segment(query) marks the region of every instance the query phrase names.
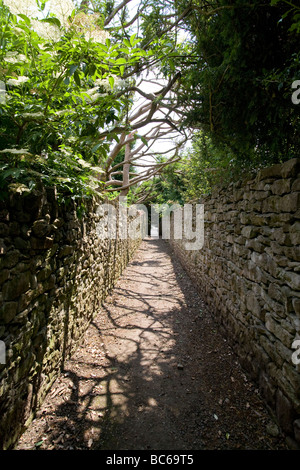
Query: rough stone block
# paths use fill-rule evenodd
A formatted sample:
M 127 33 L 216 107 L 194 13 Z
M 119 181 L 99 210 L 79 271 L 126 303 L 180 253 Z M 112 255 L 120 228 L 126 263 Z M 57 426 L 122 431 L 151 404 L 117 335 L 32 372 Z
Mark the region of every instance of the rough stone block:
M 0 271 L 0 285 L 2 285 L 9 277 L 9 270 L 7 269 L 3 269 L 1 270 Z
M 271 283 L 268 288 L 268 295 L 273 299 L 281 303 L 283 303 L 284 299 L 283 292 L 279 285 L 275 283 Z
M 24 239 L 20 237 L 16 237 L 14 240 L 14 245 L 17 249 L 18 250 L 26 252 L 27 251 L 30 249 L 30 243 L 28 240 L 24 240 Z
M 300 205 L 300 193 L 298 192 L 293 192 L 282 197 L 279 206 L 279 212 L 288 212 L 292 213 L 297 211 L 299 209 Z
M 278 195 L 282 195 L 290 192 L 291 188 L 291 179 L 278 179 L 280 180 L 276 180 L 271 186 L 271 190 L 273 194 Z
M 13 268 L 18 262 L 20 256 L 20 252 L 18 250 L 14 250 L 14 249 L 7 252 L 3 260 L 3 267 L 9 268 Z
M 275 320 L 272 314 L 266 314 L 266 328 L 278 338 L 286 347 L 290 347 L 294 338 L 293 337 L 289 332 L 282 327 L 282 323 L 278 321 Z
M 245 248 L 249 248 L 256 252 L 261 253 L 263 253 L 265 249 L 265 246 L 257 240 L 255 239 L 249 239 L 251 240 L 246 240 L 245 246 L 247 247 Z
M 273 380 L 268 376 L 264 370 L 261 370 L 261 372 L 259 378 L 259 386 L 262 394 L 266 401 L 273 409 L 275 408 L 276 386 Z
M 279 269 L 273 257 L 265 253 L 260 254 L 253 252 L 251 255 L 251 260 L 256 264 L 275 277 L 277 276 Z
M 17 302 L 6 302 L 8 303 L 4 303 L 4 304 L 0 310 L 0 323 L 6 324 L 8 323 L 16 316 L 18 304 Z
M 256 237 L 259 232 L 258 228 L 254 226 L 247 226 L 243 228 L 241 232 L 243 236 L 247 238 L 247 239 L 251 239 Z
M 48 237 L 44 238 L 41 238 L 31 237 L 30 244 L 31 242 L 31 248 L 34 250 L 47 250 L 51 248 L 53 246 L 54 242 L 53 238 Z
M 281 176 L 284 178 L 296 177 L 300 170 L 300 159 L 298 158 L 293 158 L 295 159 L 291 159 L 283 163 L 281 167 Z
M 300 221 L 296 221 L 293 225 L 289 227 L 289 234 L 291 242 L 294 245 L 300 246 Z
M 293 300 L 292 298 L 292 303 L 295 313 L 300 316 L 300 298 L 294 298 Z
M 299 372 L 297 372 L 296 368 L 293 363 L 292 365 L 291 358 L 293 350 L 291 352 L 289 349 L 288 354 L 288 361 L 284 363 L 284 365 L 282 369 L 283 375 L 283 380 L 286 380 L 290 383 L 287 384 L 287 390 L 290 390 L 292 394 L 293 394 L 297 395 L 299 399 L 300 397 L 300 376 Z
M 270 312 L 270 311 L 278 317 L 284 318 L 286 314 L 284 305 L 276 301 L 269 297 L 267 293 L 263 290 L 262 291 L 262 296 L 266 303 L 265 308 L 266 310 Z
M 292 245 L 291 244 L 291 242 L 289 234 L 285 233 L 283 228 L 282 227 L 280 228 L 274 229 L 273 234 L 272 232 L 271 238 L 275 240 L 278 244 L 288 246 Z
M 61 247 L 59 251 L 58 256 L 60 258 L 67 256 L 73 253 L 74 251 L 74 247 L 71 245 L 66 245 L 62 247 Z
M 278 213 L 282 211 L 282 198 L 279 196 L 273 195 L 275 196 L 271 196 L 265 199 L 262 204 L 262 211 L 266 213 L 270 212 L 273 213 L 273 212 Z
M 287 285 L 293 289 L 298 290 L 300 290 L 300 274 L 290 271 L 287 271 L 283 269 L 280 269 L 278 275 L 279 279 L 280 279 L 287 283 Z
M 4 300 L 8 301 L 17 299 L 19 297 L 28 290 L 30 289 L 31 283 L 31 275 L 30 271 L 28 271 L 21 274 L 6 282 L 3 286 L 3 296 Z
M 300 178 L 297 178 L 293 183 L 291 189 L 293 191 L 300 191 Z
M 295 261 L 299 262 L 300 260 L 300 247 L 298 246 L 295 246 L 291 247 L 284 247 L 284 251 L 286 256 L 292 260 Z
M 261 307 L 259 302 L 255 294 L 251 292 L 246 296 L 246 305 L 249 311 L 258 318 L 260 318 L 261 314 Z
M 288 398 L 283 394 L 281 390 L 278 390 L 276 396 L 276 413 L 278 420 L 281 427 L 284 432 L 289 434 L 293 434 L 294 429 L 293 424 L 295 417 L 295 412 L 292 404 Z
M 6 254 L 8 249 L 6 245 L 4 240 L 2 239 L 0 239 L 0 255 L 2 255 Z
M 280 164 L 277 164 L 270 167 L 260 170 L 256 178 L 256 181 L 260 182 L 260 181 L 272 178 L 281 178 L 282 176 L 282 169 Z
M 300 419 L 298 419 L 294 421 L 293 425 L 295 438 L 298 443 L 300 444 Z
M 9 234 L 9 228 L 8 224 L 4 223 L 1 222 L 0 225 L 0 237 L 7 237 Z
M 39 238 L 45 237 L 47 235 L 51 232 L 51 226 L 48 221 L 44 219 L 40 219 L 40 220 L 35 221 L 32 226 L 32 231 L 33 235 Z

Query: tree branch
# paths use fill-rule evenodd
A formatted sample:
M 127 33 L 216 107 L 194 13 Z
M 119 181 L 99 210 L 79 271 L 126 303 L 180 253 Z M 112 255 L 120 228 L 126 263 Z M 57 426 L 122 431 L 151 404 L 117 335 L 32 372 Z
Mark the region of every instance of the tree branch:
M 120 188 L 116 189 L 119 191 L 128 190 L 131 186 L 135 185 L 139 182 L 148 180 L 160 172 L 162 168 L 175 162 L 180 161 L 180 157 L 177 158 L 173 160 L 170 160 L 160 165 L 158 169 L 151 171 L 153 172 L 148 171 L 146 175 L 135 178 L 129 182 L 126 186 L 121 186 Z M 123 183 L 122 182 L 114 180 L 112 180 L 104 184 L 107 186 L 114 185 L 118 186 Z M 106 188 L 105 191 L 108 192 L 115 192 L 116 188 Z
M 123 0 L 112 12 L 104 22 L 104 26 L 107 26 L 121 9 L 125 7 L 126 5 L 132 1 L 133 0 Z

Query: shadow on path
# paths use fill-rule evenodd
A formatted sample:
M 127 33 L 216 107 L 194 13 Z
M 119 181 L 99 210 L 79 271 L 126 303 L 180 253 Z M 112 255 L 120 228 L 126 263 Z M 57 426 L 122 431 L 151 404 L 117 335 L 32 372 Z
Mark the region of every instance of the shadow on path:
M 171 248 L 163 240 L 143 240 L 142 245 L 86 333 L 84 341 L 71 360 L 67 361 L 63 372 L 51 391 L 37 417 L 18 444 L 18 449 L 32 448 L 38 443 L 41 449 L 143 450 L 266 449 L 285 449 L 284 441 L 264 406 L 255 387 L 241 370 L 236 357 L 218 330 L 208 309 L 177 260 L 171 258 Z

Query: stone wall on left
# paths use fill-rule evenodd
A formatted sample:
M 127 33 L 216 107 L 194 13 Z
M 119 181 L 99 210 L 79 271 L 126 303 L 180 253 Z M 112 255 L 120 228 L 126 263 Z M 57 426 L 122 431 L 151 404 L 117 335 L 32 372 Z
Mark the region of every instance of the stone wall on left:
M 112 288 L 140 243 L 140 238 L 117 237 L 113 239 L 100 237 L 97 227 L 102 219 L 96 209 L 105 201 L 94 198 L 85 203 L 85 211 L 80 210 L 82 201 L 59 205 L 55 189 L 41 186 L 31 191 L 16 190 L 11 192 L 8 200 L 0 203 L 0 342 L 3 354 L 0 363 L 0 449 L 6 450 L 12 448 L 39 408 L 51 386 L 63 368 L 65 360 L 75 351 L 91 321 L 99 311 L 103 301 Z

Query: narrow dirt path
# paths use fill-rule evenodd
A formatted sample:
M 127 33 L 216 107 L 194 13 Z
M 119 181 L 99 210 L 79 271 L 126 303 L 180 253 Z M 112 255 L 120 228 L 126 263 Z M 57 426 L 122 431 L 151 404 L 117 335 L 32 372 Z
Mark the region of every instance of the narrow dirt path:
M 177 261 L 170 257 L 171 248 L 163 240 L 145 240 L 88 330 L 84 342 L 73 357 L 66 363 L 64 372 L 55 383 L 36 419 L 20 440 L 16 449 L 30 449 L 153 450 L 285 449 L 284 440 L 264 407 L 255 387 L 240 369 L 237 359 L 224 338 L 220 336 L 211 314 Z

